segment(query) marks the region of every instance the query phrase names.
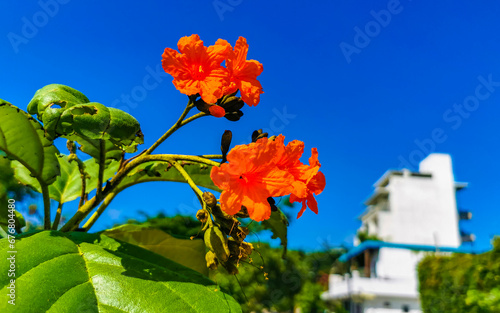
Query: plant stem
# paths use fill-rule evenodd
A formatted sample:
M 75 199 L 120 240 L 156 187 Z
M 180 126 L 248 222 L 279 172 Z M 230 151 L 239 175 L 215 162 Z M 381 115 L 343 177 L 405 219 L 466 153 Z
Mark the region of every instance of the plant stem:
M 52 226 L 52 230 L 57 230 L 61 218 L 62 212 L 63 203 L 61 202 L 59 202 L 56 214 L 53 225 Z
M 98 202 L 97 200 L 97 196 L 94 196 L 94 197 L 87 201 L 83 206 L 79 208 L 73 217 L 62 227 L 61 227 L 60 231 L 64 232 L 71 231 L 77 228 L 81 221 L 99 204 L 100 200 Z
M 42 191 L 44 207 L 44 229 L 46 230 L 50 230 L 51 228 L 51 220 L 50 215 L 51 217 L 50 206 L 50 198 L 49 194 L 48 185 L 44 183 L 40 182 L 41 187 Z
M 202 192 L 194 183 L 189 175 L 176 161 L 189 161 L 212 166 L 219 166 L 219 163 L 202 156 L 181 155 L 169 154 L 162 154 L 148 155 L 147 151 L 124 165 L 107 185 L 105 189 L 98 193 L 94 197 L 83 204 L 74 215 L 60 230 L 63 231 L 69 231 L 74 230 L 99 203 L 109 195 L 114 194 L 108 202 L 109 203 L 114 198 L 115 189 L 124 177 L 137 166 L 143 163 L 153 161 L 161 161 L 168 162 L 178 169 L 181 174 L 186 180 L 196 193 L 200 201 L 202 202 L 201 197 Z M 91 217 L 96 219 L 100 216 L 95 214 Z M 88 228 L 93 226 L 87 223 Z M 106 205 L 102 210 L 106 209 L 107 203 Z M 199 117 L 204 116 L 197 114 Z M 101 169 L 105 169 L 103 165 Z
M 89 219 L 84 225 L 83 228 L 86 233 L 94 224 L 111 202 L 117 194 L 114 192 L 110 192 L 104 199 L 103 203 L 101 205 L 97 210 Z
M 221 159 L 224 157 L 221 155 L 200 155 L 199 157 L 205 158 L 208 159 Z
M 154 161 L 160 161 L 171 162 L 172 160 L 177 161 L 190 161 L 198 163 L 205 164 L 211 166 L 219 166 L 219 163 L 203 157 L 197 156 L 185 155 L 163 154 L 148 155 L 144 154 L 128 163 L 117 173 L 109 183 L 110 189 L 112 189 L 119 184 L 124 177 L 131 171 L 136 167 L 143 163 Z
M 209 114 L 202 112 L 200 112 L 184 120 L 179 127 L 183 126 L 201 117 L 208 116 L 209 116 Z
M 105 141 L 101 139 L 100 140 L 100 149 L 99 164 L 98 181 L 96 193 L 96 197 L 100 197 L 100 196 L 102 192 L 103 179 L 105 167 L 105 154 L 106 156 Z
M 85 201 L 86 189 L 86 177 L 85 166 L 83 162 L 79 159 L 76 157 L 75 161 L 77 162 L 78 168 L 79 169 L 82 186 L 82 188 L 79 203 L 78 208 L 79 208 L 83 205 Z
M 191 99 L 190 99 L 183 112 L 175 124 L 151 146 L 151 147 L 147 149 L 145 153 L 146 155 L 150 154 L 162 143 L 179 128 L 181 127 L 184 119 L 189 112 L 194 106 L 194 105 Z
M 184 178 L 193 190 L 197 196 L 203 208 L 204 201 L 203 203 L 202 197 L 203 193 L 194 182 L 190 176 L 179 163 L 173 160 L 168 162 L 175 167 Z

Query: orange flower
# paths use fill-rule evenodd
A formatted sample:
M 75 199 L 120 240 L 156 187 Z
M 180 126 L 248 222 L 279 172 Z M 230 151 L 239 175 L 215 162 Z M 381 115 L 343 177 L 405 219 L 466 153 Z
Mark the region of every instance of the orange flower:
M 302 207 L 297 217 L 301 216 L 307 207 L 317 214 L 318 210 L 314 195 L 319 195 L 325 188 L 325 176 L 319 170 L 321 166 L 318 160 L 318 153 L 316 148 L 312 148 L 312 155 L 309 160 L 309 165 L 305 165 L 300 161 L 304 148 L 304 143 L 296 140 L 284 145 L 284 136 L 280 135 L 273 141 L 266 138 L 259 139 L 256 143 L 237 146 L 231 150 L 227 157 L 229 163 L 225 163 L 218 167 L 212 167 L 211 178 L 216 185 L 223 190 L 220 198 L 221 208 L 227 213 L 233 215 L 239 212 L 242 206 L 246 207 L 251 218 L 258 222 L 269 218 L 272 211 L 266 198 L 283 196 L 290 193 L 290 202 L 302 202 Z
M 318 171 L 321 165 L 318 160 L 318 153 L 316 148 L 312 148 L 312 155 L 309 159 L 309 166 L 302 165 L 298 172 L 300 172 L 300 176 L 295 178 L 298 178 L 301 182 L 305 183 L 306 187 L 305 193 L 292 193 L 290 196 L 290 203 L 298 202 L 302 202 L 302 207 L 297 216 L 299 219 L 303 213 L 306 209 L 306 204 L 314 213 L 318 214 L 318 210 L 317 203 L 313 195 L 318 195 L 324 190 L 326 183 L 325 177 L 323 173 Z
M 302 202 L 302 207 L 298 214 L 297 218 L 300 218 L 307 206 L 318 215 L 317 203 L 313 194 L 319 195 L 324 189 L 326 184 L 324 174 L 318 171 L 321 166 L 318 160 L 318 153 L 316 148 L 312 148 L 312 155 L 309 160 L 310 166 L 305 165 L 299 160 L 303 153 L 304 149 L 304 143 L 300 141 L 296 140 L 289 142 L 285 148 L 284 143 L 284 136 L 280 135 L 275 139 L 278 146 L 278 150 L 276 154 L 276 162 L 279 169 L 287 171 L 292 174 L 294 178 L 293 187 L 290 197 L 290 202 Z
M 244 37 L 239 37 L 235 45 L 234 50 L 230 50 L 226 60 L 226 66 L 230 76 L 230 85 L 225 89 L 224 94 L 229 94 L 235 92 L 239 89 L 241 93 L 242 100 L 250 106 L 256 106 L 260 100 L 260 94 L 263 93 L 261 84 L 256 78 L 262 73 L 263 69 L 262 64 L 254 60 L 246 60 L 248 51 L 248 45 Z
M 211 173 L 211 178 L 216 185 L 223 190 L 220 200 L 222 210 L 229 214 L 233 215 L 239 212 L 242 206 L 246 207 L 249 214 L 250 218 L 256 221 L 262 221 L 269 218 L 271 213 L 271 208 L 266 198 L 288 195 L 292 190 L 293 176 L 287 172 L 278 168 L 275 163 L 274 158 L 277 148 L 276 143 L 265 138 L 262 138 L 255 143 L 237 146 L 231 150 L 227 156 L 228 163 L 224 163 L 219 167 L 213 167 Z
M 178 43 L 178 48 L 180 53 L 170 48 L 166 48 L 162 56 L 162 65 L 164 70 L 174 77 L 173 83 L 180 92 L 187 95 L 191 95 L 200 94 L 201 98 L 207 103 L 214 103 L 223 96 L 223 88 L 229 84 L 229 73 L 221 64 L 226 58 L 228 53 L 232 50 L 230 45 L 227 41 L 220 39 L 213 46 L 205 47 L 200 39 L 198 35 L 194 34 L 190 36 L 181 38 Z

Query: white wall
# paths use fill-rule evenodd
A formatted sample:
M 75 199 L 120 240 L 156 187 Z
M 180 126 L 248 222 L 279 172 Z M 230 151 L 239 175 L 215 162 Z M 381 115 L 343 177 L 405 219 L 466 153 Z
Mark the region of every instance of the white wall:
M 420 173 L 430 173 L 433 177 L 412 176 L 409 171 L 405 171 L 403 176 L 392 175 L 386 188 L 389 192 L 389 211 L 378 211 L 376 215 L 378 220 L 377 235 L 385 241 L 400 243 L 426 245 L 435 245 L 451 247 L 457 247 L 461 245 L 458 224 L 458 214 L 455 196 L 455 184 L 450 156 L 445 154 L 431 154 L 420 163 Z
M 406 279 L 414 281 L 416 287 L 417 279 L 416 268 L 419 261 L 424 257 L 424 252 L 420 252 L 404 249 L 382 247 L 379 251 L 378 256 L 378 261 L 376 265 L 376 269 L 377 277 L 381 278 L 402 279 Z

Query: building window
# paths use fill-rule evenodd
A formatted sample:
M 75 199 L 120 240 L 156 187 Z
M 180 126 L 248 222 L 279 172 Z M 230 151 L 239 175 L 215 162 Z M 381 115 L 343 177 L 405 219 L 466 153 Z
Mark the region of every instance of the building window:
M 405 312 L 410 312 L 410 308 L 409 305 L 403 305 L 402 307 L 402 311 Z
M 384 308 L 390 308 L 391 304 L 389 301 L 385 301 L 384 304 Z

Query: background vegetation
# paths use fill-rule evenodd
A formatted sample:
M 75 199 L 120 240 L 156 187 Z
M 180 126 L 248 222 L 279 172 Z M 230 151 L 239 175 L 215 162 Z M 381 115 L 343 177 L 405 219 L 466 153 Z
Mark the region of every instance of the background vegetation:
M 495 313 L 500 312 L 500 236 L 494 242 L 494 250 L 478 255 L 456 254 L 449 256 L 427 256 L 419 265 L 418 270 L 422 308 L 425 313 Z

